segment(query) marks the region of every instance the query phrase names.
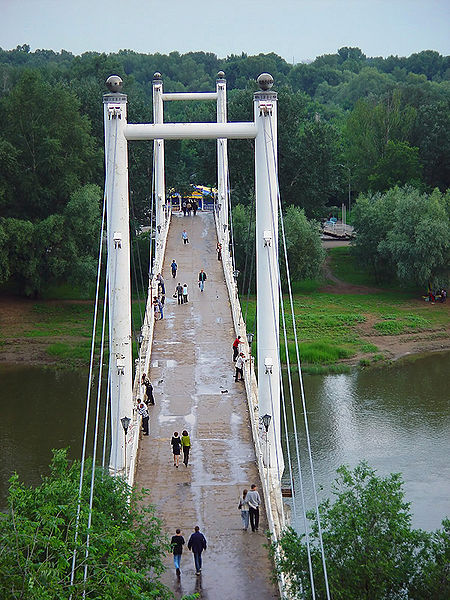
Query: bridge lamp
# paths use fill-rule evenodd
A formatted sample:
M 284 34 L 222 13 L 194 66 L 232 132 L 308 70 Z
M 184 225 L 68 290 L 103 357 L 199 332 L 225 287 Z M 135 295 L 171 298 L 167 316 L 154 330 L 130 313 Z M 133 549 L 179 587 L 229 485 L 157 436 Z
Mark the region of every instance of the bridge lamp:
M 271 415 L 267 414 L 265 414 L 261 419 L 265 429 L 267 435 L 270 424 L 272 418 Z
M 125 437 L 124 450 L 124 461 L 125 473 L 125 477 L 127 477 L 127 471 L 126 450 L 126 444 L 127 446 L 126 438 L 128 429 L 131 419 L 126 416 L 120 419 L 123 427 Z
M 265 447 L 266 455 L 265 464 L 268 469 L 270 465 L 270 453 L 269 446 L 268 431 L 272 417 L 268 414 L 265 414 L 261 419 L 265 429 Z

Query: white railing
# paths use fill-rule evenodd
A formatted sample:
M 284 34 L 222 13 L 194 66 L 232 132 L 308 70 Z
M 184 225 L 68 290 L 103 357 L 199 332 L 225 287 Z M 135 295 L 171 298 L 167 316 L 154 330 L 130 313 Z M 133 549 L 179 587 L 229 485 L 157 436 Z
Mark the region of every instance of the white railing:
M 148 294 L 143 326 L 141 330 L 142 340 L 139 351 L 139 356 L 135 363 L 135 376 L 133 388 L 133 401 L 134 407 L 132 421 L 129 428 L 133 427 L 134 436 L 127 436 L 127 461 L 128 469 L 127 481 L 130 486 L 134 485 L 137 464 L 136 461 L 139 445 L 140 417 L 137 410 L 137 400 L 142 399 L 143 395 L 141 383 L 141 377 L 143 373 L 148 373 L 150 363 L 155 322 L 152 303 L 154 294 L 152 290 L 158 291 L 158 285 L 155 276 L 162 271 L 171 217 L 171 212 L 169 212 L 165 227 L 161 231 L 157 237 L 154 262 L 153 267 L 153 277 L 149 284 Z
M 231 256 L 225 244 L 225 238 L 215 211 L 215 218 L 217 237 L 222 246 L 222 262 L 225 279 L 228 290 L 234 326 L 236 335 L 240 335 L 245 355 L 249 357 L 244 369 L 244 380 L 249 410 L 252 433 L 256 457 L 266 509 L 269 529 L 272 541 L 277 543 L 286 525 L 280 482 L 276 468 L 267 468 L 264 463 L 263 445 L 261 439 L 263 429 L 260 420 L 258 401 L 258 388 L 256 376 L 252 364 L 251 349 L 247 339 L 246 325 L 243 317 L 238 293 L 237 282 L 234 277 Z M 279 589 L 282 598 L 287 598 L 285 590 L 285 581 L 283 575 L 279 580 Z

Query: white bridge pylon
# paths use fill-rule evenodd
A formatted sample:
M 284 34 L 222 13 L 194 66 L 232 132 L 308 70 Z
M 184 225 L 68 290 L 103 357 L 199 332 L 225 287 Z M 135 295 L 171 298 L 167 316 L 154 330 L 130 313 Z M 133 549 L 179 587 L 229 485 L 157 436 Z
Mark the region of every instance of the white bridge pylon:
M 271 90 L 273 79 L 269 74 L 261 74 L 258 79 L 260 91 L 254 93 L 254 122 L 228 122 L 226 110 L 226 83 L 224 73 L 219 71 L 216 83 L 216 93 L 164 93 L 161 75 L 155 72 L 153 83 L 153 124 L 127 124 L 127 96 L 122 93 L 122 80 L 115 75 L 106 80 L 110 93 L 103 95 L 104 111 L 107 210 L 107 231 L 110 352 L 111 445 L 110 470 L 116 474 L 124 474 L 126 470 L 124 434 L 120 419 L 136 414 L 132 396 L 133 369 L 132 363 L 131 299 L 128 169 L 127 144 L 133 140 L 154 140 L 156 219 L 156 252 L 158 252 L 158 238 L 166 225 L 168 212 L 165 196 L 164 165 L 164 141 L 172 139 L 217 139 L 217 179 L 218 183 L 217 214 L 224 249 L 228 249 L 229 233 L 229 200 L 227 139 L 255 139 L 256 245 L 257 280 L 257 319 L 258 411 L 260 416 L 269 415 L 271 419 L 268 435 L 269 452 L 265 456 L 265 466 L 281 477 L 284 466 L 281 442 L 279 336 L 278 199 L 277 164 L 277 94 Z M 217 122 L 205 123 L 164 123 L 163 102 L 181 100 L 215 100 L 217 104 Z M 131 427 L 129 435 L 138 436 L 140 427 Z

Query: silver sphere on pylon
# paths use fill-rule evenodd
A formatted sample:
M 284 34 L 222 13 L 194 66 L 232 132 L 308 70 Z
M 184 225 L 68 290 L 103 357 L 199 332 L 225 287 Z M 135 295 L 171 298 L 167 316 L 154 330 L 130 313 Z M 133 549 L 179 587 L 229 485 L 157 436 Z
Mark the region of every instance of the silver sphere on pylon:
M 108 89 L 112 92 L 117 93 L 122 91 L 123 83 L 123 81 L 120 77 L 116 75 L 111 75 L 106 81 L 106 85 Z
M 160 72 L 155 72 L 153 76 L 153 79 L 156 80 L 162 79 L 162 76 Z
M 257 81 L 261 90 L 266 91 L 272 88 L 274 81 L 272 76 L 268 73 L 261 73 L 257 79 Z
M 225 78 L 225 74 L 224 71 L 219 71 L 217 74 L 217 78 L 219 79 L 223 79 Z

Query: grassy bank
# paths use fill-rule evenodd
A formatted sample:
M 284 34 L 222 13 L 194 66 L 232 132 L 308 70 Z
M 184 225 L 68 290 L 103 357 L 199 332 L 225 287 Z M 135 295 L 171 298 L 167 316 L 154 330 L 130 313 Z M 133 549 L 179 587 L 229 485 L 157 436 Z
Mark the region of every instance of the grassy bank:
M 447 305 L 431 305 L 423 300 L 419 290 L 374 289 L 375 282 L 364 271 L 356 268 L 348 248 L 336 248 L 329 251 L 331 271 L 340 281 L 334 288 L 330 282 L 318 281 L 298 282 L 293 284 L 294 300 L 294 314 L 299 344 L 299 351 L 303 371 L 311 373 L 326 372 L 346 372 L 354 365 L 367 366 L 394 359 L 399 355 L 418 351 L 423 348 L 432 350 L 449 342 L 449 313 Z M 287 353 L 280 319 L 281 335 L 281 357 L 284 362 L 288 351 L 290 362 L 296 364 L 295 338 L 288 296 L 283 296 L 288 345 Z M 246 298 L 242 303 L 242 311 L 247 314 L 248 331 L 252 330 L 257 301 L 252 297 L 247 305 Z
M 450 347 L 449 303 L 432 305 L 423 301 L 419 290 L 399 291 L 395 289 L 375 288 L 375 282 L 363 271 L 357 269 L 347 248 L 336 248 L 329 251 L 329 267 L 336 282 L 324 281 L 293 282 L 294 310 L 302 369 L 309 373 L 349 371 L 352 367 L 378 365 L 402 355 L 427 352 Z M 70 367 L 89 365 L 94 302 L 76 291 L 65 286 L 47 293 L 47 299 L 35 301 L 11 297 L 0 297 L 0 349 L 3 361 L 40 364 L 47 363 Z M 291 364 L 296 364 L 296 351 L 292 317 L 290 313 L 289 300 L 285 295 L 284 302 L 288 344 L 288 353 Z M 256 307 L 255 297 L 251 297 L 247 306 L 246 298 L 242 302 L 243 313 L 247 315 L 247 330 L 252 332 Z M 145 303 L 134 300 L 133 305 L 133 329 L 139 330 Z M 283 332 L 281 338 L 281 359 L 286 362 Z M 97 328 L 96 345 L 100 344 L 101 316 Z

